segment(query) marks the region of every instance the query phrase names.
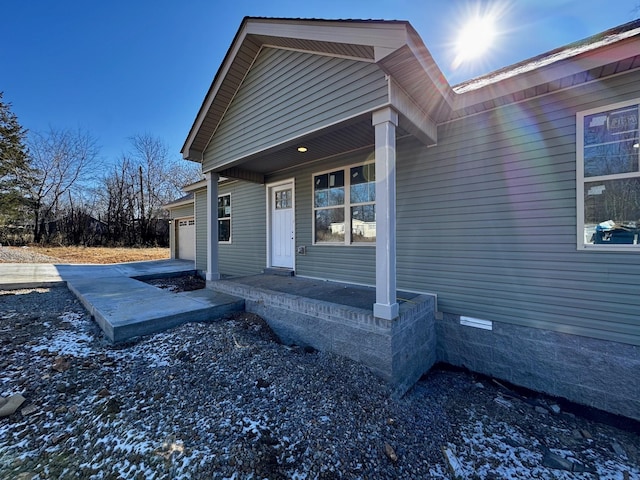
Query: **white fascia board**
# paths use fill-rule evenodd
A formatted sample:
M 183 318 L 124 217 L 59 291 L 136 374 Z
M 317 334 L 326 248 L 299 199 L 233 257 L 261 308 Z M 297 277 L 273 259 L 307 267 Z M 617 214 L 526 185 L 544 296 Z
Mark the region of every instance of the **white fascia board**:
M 252 34 L 304 40 L 369 46 L 379 48 L 394 50 L 401 47 L 407 43 L 407 35 L 406 26 L 402 23 L 353 22 L 327 21 L 289 21 L 261 19 L 252 19 L 247 23 L 246 34 Z

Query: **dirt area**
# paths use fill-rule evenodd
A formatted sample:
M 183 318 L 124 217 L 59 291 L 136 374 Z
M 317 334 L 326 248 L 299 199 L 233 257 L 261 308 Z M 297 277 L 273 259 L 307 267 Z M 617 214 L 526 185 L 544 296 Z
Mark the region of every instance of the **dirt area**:
M 168 248 L 117 248 L 95 247 L 67 247 L 45 246 L 12 247 L 4 246 L 0 248 L 0 263 L 58 263 L 81 264 L 106 264 L 167 259 L 171 256 Z
M 192 291 L 202 289 L 206 287 L 206 283 L 205 280 L 195 275 L 184 275 L 180 276 L 175 276 L 149 280 L 144 282 L 174 293 Z

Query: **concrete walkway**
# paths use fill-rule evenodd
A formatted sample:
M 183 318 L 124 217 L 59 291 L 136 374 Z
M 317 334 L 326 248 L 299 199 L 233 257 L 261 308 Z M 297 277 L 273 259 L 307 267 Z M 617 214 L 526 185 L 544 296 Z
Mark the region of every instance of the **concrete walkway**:
M 105 265 L 0 264 L 0 290 L 31 288 L 65 283 L 87 309 L 100 326 L 109 340 L 117 343 L 136 337 L 162 331 L 187 322 L 212 320 L 234 311 L 244 310 L 244 300 L 236 297 L 207 289 L 180 293 L 171 293 L 138 280 L 190 274 L 195 271 L 193 262 L 180 259 Z

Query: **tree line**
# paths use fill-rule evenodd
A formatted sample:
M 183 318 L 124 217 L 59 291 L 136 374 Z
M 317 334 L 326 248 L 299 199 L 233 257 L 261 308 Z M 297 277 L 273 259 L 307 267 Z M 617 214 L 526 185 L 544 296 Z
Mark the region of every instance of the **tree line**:
M 29 132 L 21 126 L 9 103 L 4 102 L 0 91 L 0 244 L 19 245 L 29 243 L 98 246 L 168 246 L 168 213 L 161 207 L 182 196 L 181 187 L 200 179 L 199 165 L 173 157 L 161 139 L 147 133 L 134 135 L 129 140 L 129 149 L 117 159 L 106 162 L 101 158 L 97 140 L 86 131 L 50 128 L 47 132 Z

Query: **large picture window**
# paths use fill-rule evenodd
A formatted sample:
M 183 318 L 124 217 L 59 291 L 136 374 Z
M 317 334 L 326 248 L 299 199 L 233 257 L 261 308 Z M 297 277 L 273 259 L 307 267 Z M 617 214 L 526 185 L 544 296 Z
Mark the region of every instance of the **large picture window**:
M 231 242 L 231 198 L 230 194 L 218 196 L 218 242 Z
M 620 249 L 639 248 L 640 216 L 640 176 L 639 101 L 615 104 L 605 108 L 577 113 L 577 144 L 578 242 L 578 248 L 593 248 L 611 247 Z
M 314 244 L 358 244 L 375 243 L 376 237 L 375 202 L 375 164 L 364 164 L 313 175 L 314 195 Z

